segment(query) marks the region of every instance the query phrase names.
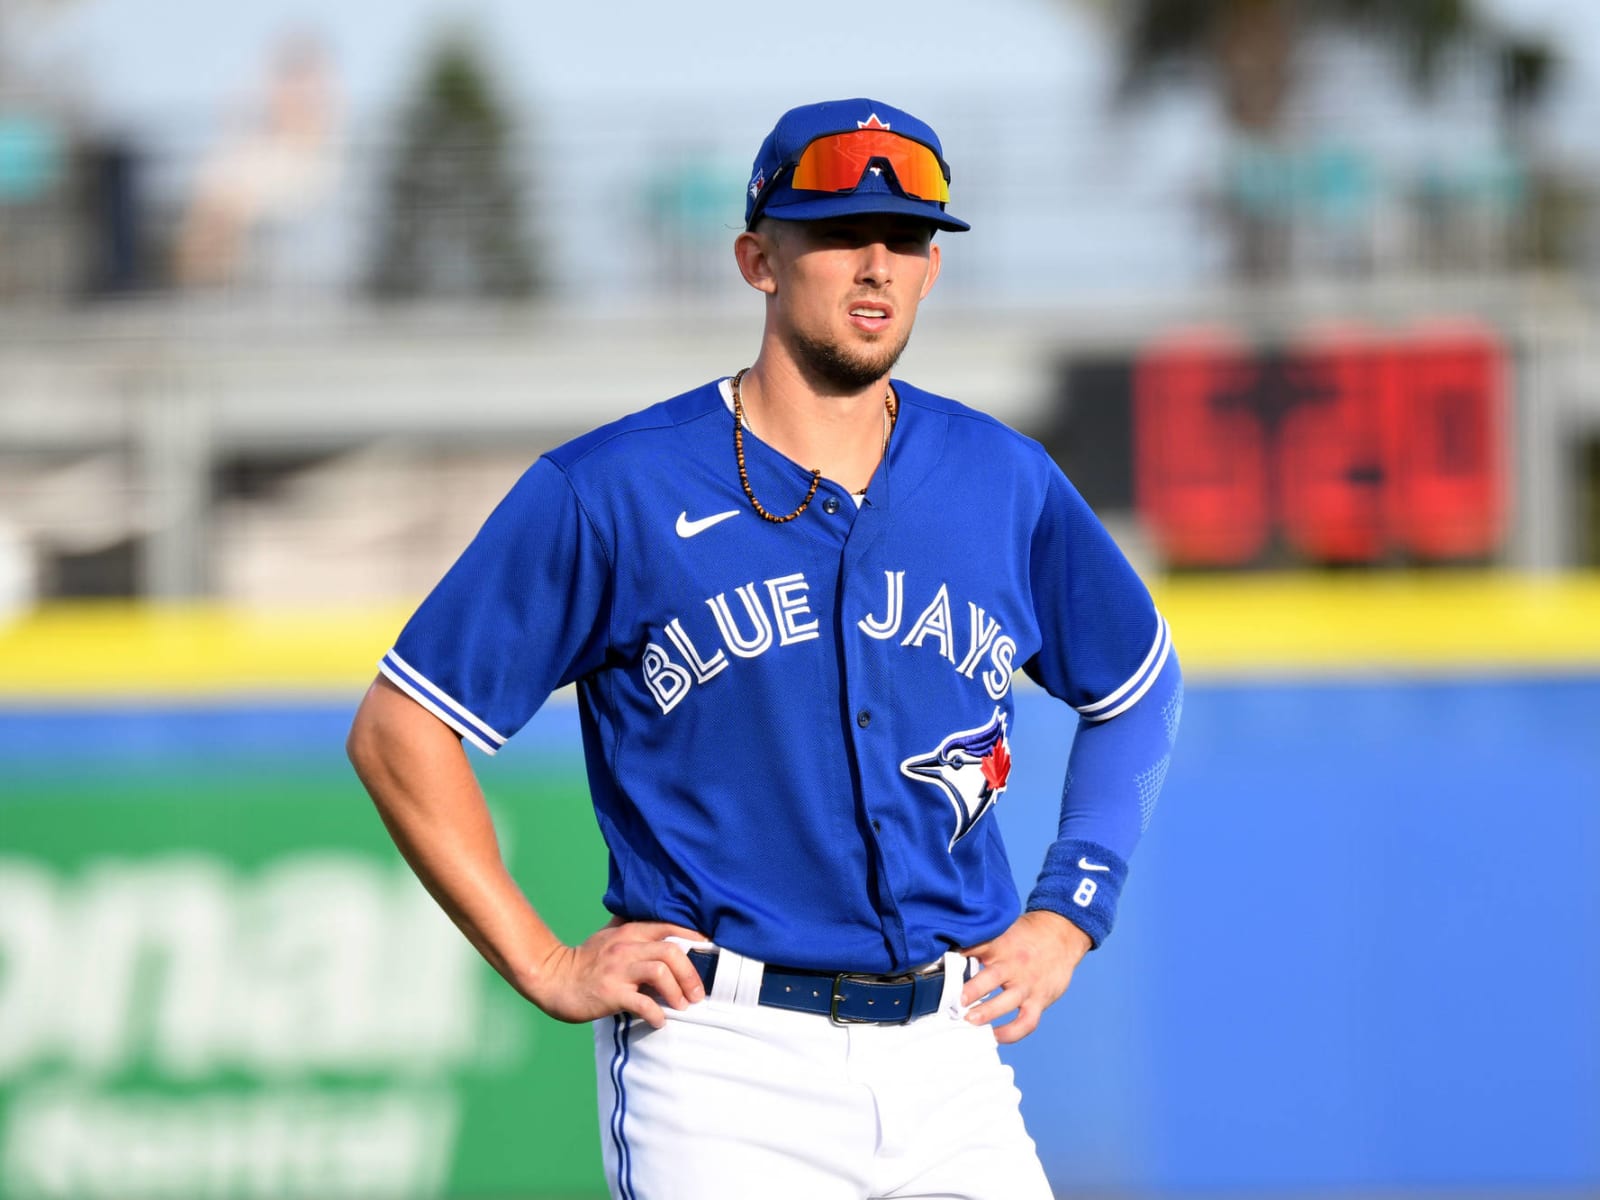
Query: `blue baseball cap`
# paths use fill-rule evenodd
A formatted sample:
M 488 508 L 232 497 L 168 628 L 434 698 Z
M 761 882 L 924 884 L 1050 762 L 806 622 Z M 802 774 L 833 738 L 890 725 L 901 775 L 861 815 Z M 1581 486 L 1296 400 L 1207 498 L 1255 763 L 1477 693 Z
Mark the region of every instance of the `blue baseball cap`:
M 969 224 L 947 214 L 942 201 L 908 195 L 889 160 L 874 155 L 844 191 L 797 190 L 791 183 L 804 151 L 821 137 L 864 130 L 879 130 L 908 139 L 932 151 L 947 186 L 950 175 L 939 140 L 932 128 L 908 113 L 880 101 L 858 98 L 805 105 L 786 112 L 763 142 L 754 161 L 745 199 L 745 225 L 748 230 L 760 216 L 799 222 L 841 216 L 882 213 L 901 214 L 922 218 L 937 228 L 953 232 L 970 230 Z

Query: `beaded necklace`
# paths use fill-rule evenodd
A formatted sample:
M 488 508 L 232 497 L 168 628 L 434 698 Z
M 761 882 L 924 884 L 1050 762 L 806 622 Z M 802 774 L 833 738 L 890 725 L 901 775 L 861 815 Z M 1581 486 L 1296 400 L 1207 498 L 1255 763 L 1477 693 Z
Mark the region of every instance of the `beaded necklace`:
M 810 485 L 805 497 L 793 511 L 783 516 L 776 515 L 767 510 L 756 497 L 748 478 L 743 441 L 744 415 L 741 399 L 740 383 L 749 368 L 743 368 L 732 377 L 731 387 L 734 421 L 734 442 L 736 459 L 741 485 L 754 510 L 767 521 L 780 524 L 796 519 L 808 508 L 818 489 L 821 477 L 821 468 L 812 468 Z M 886 391 L 884 427 L 881 455 L 886 457 L 888 441 L 897 420 L 897 407 L 892 390 Z

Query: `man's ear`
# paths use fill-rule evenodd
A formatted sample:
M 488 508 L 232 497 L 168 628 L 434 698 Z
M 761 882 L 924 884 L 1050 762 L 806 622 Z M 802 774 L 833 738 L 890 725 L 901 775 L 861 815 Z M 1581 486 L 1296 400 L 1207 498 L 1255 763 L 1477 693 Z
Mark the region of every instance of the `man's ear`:
M 941 247 L 936 240 L 930 242 L 928 253 L 929 268 L 927 277 L 920 291 L 919 299 L 925 299 L 931 291 L 940 273 L 941 259 Z
M 758 229 L 740 233 L 734 242 L 734 253 L 741 275 L 750 286 L 769 295 L 776 293 L 777 283 L 772 261 L 772 255 L 776 249 L 777 239 L 771 232 L 761 229 L 758 223 Z

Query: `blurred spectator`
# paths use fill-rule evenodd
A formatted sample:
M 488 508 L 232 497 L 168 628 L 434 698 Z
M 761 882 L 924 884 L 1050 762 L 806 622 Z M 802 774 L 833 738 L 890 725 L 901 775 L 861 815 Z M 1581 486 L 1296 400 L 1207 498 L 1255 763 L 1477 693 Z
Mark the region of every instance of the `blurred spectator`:
M 1514 225 L 1526 201 L 1527 189 L 1523 169 L 1516 160 L 1496 148 L 1475 155 L 1459 156 L 1452 162 L 1429 161 L 1422 165 L 1416 188 L 1418 247 L 1423 264 L 1430 269 L 1499 269 L 1510 266 Z
M 0 298 L 65 291 L 66 239 L 57 204 L 66 175 L 66 140 L 58 121 L 42 112 L 21 108 L 0 111 Z
M 79 150 L 81 181 L 80 194 L 84 226 L 85 290 L 89 296 L 103 296 L 131 292 L 143 282 L 141 246 L 144 216 L 141 183 L 142 154 L 136 144 L 127 137 L 111 135 L 87 141 Z
M 639 214 L 641 222 L 650 231 L 649 242 L 660 263 L 660 281 L 668 291 L 699 294 L 727 287 L 727 274 L 720 247 L 729 240 L 728 216 L 731 197 L 740 196 L 744 176 L 740 163 L 725 161 L 711 150 L 688 151 L 659 163 L 646 175 Z
M 1371 266 L 1378 195 L 1377 178 L 1368 157 L 1352 147 L 1329 143 L 1306 146 L 1284 146 L 1260 139 L 1241 138 L 1226 159 L 1217 207 L 1220 214 L 1235 226 L 1235 234 L 1249 244 L 1248 274 L 1274 276 L 1287 273 L 1291 268 L 1346 273 Z
M 31 113 L 0 113 L 0 204 L 18 204 L 39 198 L 53 186 L 60 174 L 62 157 L 60 136 L 53 125 Z
M 252 238 L 310 213 L 332 190 L 334 166 L 332 151 L 337 120 L 335 95 L 327 58 L 316 40 L 302 34 L 283 43 L 273 66 L 263 115 L 235 131 L 200 169 L 191 202 L 178 233 L 174 265 L 177 281 L 188 286 L 238 282 L 251 266 Z

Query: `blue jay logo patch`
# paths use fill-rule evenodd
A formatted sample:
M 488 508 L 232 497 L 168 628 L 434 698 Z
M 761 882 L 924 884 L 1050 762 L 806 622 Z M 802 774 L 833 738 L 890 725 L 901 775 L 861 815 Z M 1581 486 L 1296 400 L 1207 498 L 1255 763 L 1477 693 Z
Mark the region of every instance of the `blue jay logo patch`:
M 950 734 L 932 752 L 908 758 L 901 763 L 901 772 L 909 778 L 933 784 L 942 790 L 954 809 L 956 819 L 954 832 L 949 843 L 950 849 L 971 830 L 1005 790 L 1011 765 L 1005 714 L 998 706 L 991 719 L 982 727 Z

